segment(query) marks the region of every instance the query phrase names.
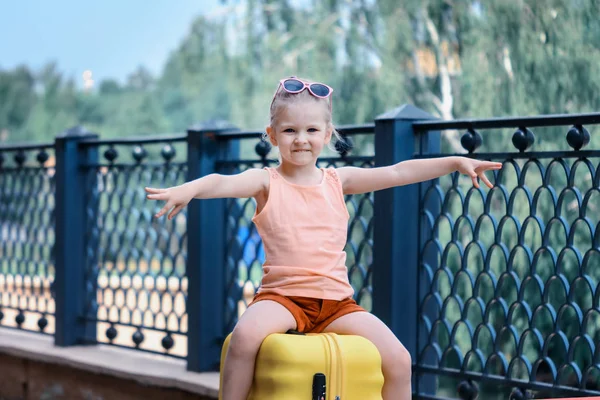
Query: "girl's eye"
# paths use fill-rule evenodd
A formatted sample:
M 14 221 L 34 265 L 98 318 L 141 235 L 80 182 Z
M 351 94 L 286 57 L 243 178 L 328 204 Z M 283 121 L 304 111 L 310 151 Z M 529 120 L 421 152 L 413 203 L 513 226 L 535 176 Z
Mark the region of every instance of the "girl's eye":
M 319 130 L 315 128 L 310 128 L 309 127 L 308 132 L 316 132 Z
M 288 128 L 283 131 L 286 133 L 292 133 L 295 131 L 291 128 Z

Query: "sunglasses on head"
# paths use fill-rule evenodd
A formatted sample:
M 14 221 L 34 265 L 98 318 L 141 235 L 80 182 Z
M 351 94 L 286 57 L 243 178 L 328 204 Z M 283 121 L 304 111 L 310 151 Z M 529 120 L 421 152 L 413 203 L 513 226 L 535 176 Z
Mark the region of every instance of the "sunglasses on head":
M 314 96 L 320 98 L 327 98 L 332 94 L 333 90 L 331 87 L 325 84 L 316 82 L 306 82 L 294 77 L 291 77 L 280 80 L 279 84 L 286 92 L 294 94 L 299 93 L 306 89 Z
M 280 87 L 287 92 L 292 94 L 296 94 L 301 92 L 306 89 L 314 96 L 318 98 L 327 98 L 331 96 L 333 89 L 329 86 L 322 83 L 314 82 L 305 82 L 295 77 L 291 77 L 280 80 L 278 87 L 274 95 L 271 104 L 271 108 L 278 92 Z M 332 107 L 332 103 L 330 98 L 329 106 L 331 111 Z

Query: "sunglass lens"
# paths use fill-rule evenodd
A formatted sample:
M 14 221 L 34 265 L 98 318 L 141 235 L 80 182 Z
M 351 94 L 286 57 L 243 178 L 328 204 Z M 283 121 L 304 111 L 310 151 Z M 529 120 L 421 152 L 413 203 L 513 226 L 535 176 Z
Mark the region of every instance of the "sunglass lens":
M 285 89 L 291 92 L 297 92 L 304 88 L 304 84 L 300 81 L 295 79 L 289 79 L 285 81 L 284 81 L 283 85 Z
M 317 96 L 326 97 L 329 93 L 329 89 L 327 86 L 320 84 L 311 84 L 310 87 L 311 91 Z

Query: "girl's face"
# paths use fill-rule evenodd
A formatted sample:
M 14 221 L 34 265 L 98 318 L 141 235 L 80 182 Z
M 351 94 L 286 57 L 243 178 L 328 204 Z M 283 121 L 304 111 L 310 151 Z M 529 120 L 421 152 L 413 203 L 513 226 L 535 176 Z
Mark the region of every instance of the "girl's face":
M 272 127 L 267 127 L 267 133 L 273 146 L 278 146 L 283 162 L 301 166 L 310 164 L 314 165 L 324 146 L 331 141 L 332 130 L 326 119 L 326 111 L 320 103 L 312 101 L 299 101 L 287 105 L 279 112 L 276 125 Z

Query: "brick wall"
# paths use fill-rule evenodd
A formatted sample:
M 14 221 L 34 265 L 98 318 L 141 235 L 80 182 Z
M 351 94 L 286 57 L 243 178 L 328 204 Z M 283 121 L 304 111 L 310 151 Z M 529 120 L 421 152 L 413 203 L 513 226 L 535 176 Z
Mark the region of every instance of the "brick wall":
M 132 400 L 136 399 L 151 400 L 213 400 L 211 398 L 187 392 L 177 388 L 171 389 L 141 384 L 131 380 L 122 379 L 112 376 L 84 371 L 69 367 L 30 360 L 0 353 L 0 400 L 124 400 Z

